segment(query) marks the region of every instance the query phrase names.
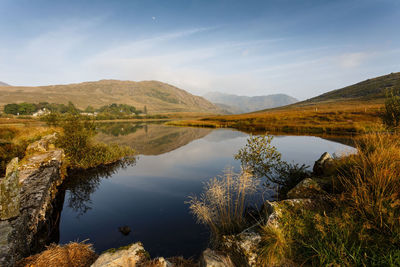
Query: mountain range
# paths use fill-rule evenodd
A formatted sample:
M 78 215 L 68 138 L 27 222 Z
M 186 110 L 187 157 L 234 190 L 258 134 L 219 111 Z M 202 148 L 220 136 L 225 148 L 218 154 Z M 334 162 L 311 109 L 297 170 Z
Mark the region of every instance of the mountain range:
M 39 86 L 35 87 L 19 86 L 2 86 L 0 89 L 0 106 L 11 103 L 19 103 L 24 102 L 33 103 L 46 102 L 67 104 L 69 100 L 79 108 L 84 109 L 89 105 L 95 108 L 114 103 L 132 105 L 141 110 L 146 106 L 147 112 L 152 113 L 188 112 L 221 113 L 221 109 L 202 97 L 193 95 L 183 90 L 171 85 L 157 81 L 144 81 L 138 82 L 130 81 L 108 80 L 100 80 L 100 81 L 61 85 Z
M 255 96 L 251 97 L 247 96 L 242 96 L 231 94 L 227 94 L 216 92 L 211 92 L 202 96 L 218 106 L 223 110 L 229 113 L 235 114 L 242 113 L 252 112 L 265 109 L 288 105 L 294 103 L 299 101 L 295 98 L 285 94 L 278 94 L 259 96 Z
M 0 81 L 0 86 L 11 86 L 9 84 L 5 83 Z

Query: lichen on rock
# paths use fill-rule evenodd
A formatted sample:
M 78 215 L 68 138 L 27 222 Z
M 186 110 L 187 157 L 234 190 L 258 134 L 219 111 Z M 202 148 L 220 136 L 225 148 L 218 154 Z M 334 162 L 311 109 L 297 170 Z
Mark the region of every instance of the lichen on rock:
M 327 194 L 326 193 L 316 181 L 311 178 L 305 178 L 287 193 L 287 197 L 291 199 L 309 198 L 312 199 L 318 198 L 323 196 Z
M 20 214 L 20 190 L 18 172 L 18 158 L 13 158 L 7 166 L 6 171 L 6 176 L 0 180 L 0 220 L 7 220 L 16 217 Z

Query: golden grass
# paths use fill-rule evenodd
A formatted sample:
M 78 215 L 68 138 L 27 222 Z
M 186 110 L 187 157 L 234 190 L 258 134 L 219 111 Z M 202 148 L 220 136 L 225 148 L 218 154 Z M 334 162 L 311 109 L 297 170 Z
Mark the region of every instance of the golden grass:
M 245 217 L 245 210 L 248 206 L 249 199 L 252 194 L 257 191 L 260 181 L 252 176 L 250 172 L 243 170 L 240 174 L 236 174 L 230 169 L 225 172 L 224 176 L 212 179 L 205 185 L 204 192 L 199 198 L 195 196 L 191 197 L 189 202 L 191 211 L 196 217 L 198 222 L 210 227 L 212 240 L 217 245 L 219 238 L 223 235 L 237 233 L 245 228 L 248 223 Z
M 323 208 L 312 210 L 299 207 L 283 208 L 282 215 L 279 219 L 279 228 L 269 225 L 263 226 L 260 231 L 262 236 L 262 247 L 259 260 L 266 266 L 283 264 L 288 261 L 295 261 L 298 265 L 327 266 L 400 266 L 400 258 L 400 139 L 398 134 L 375 133 L 362 136 L 355 141 L 358 153 L 342 157 L 335 160 L 336 169 L 332 171 L 333 184 L 338 184 L 328 198 L 330 204 Z
M 325 103 L 303 106 L 290 106 L 283 108 L 278 108 L 260 112 L 251 113 L 236 115 L 212 116 L 201 118 L 203 119 L 177 121 L 169 122 L 170 125 L 183 126 L 212 127 L 212 128 L 227 127 L 235 128 L 243 130 L 267 131 L 276 132 L 313 133 L 349 134 L 354 133 L 362 133 L 381 130 L 383 128 L 380 116 L 380 113 L 383 109 L 383 103 L 370 103 L 358 101 L 346 101 L 348 102 L 330 103 Z
M 90 266 L 98 258 L 94 251 L 91 244 L 79 243 L 74 242 L 62 246 L 53 244 L 47 247 L 47 249 L 41 253 L 23 259 L 16 264 L 16 267 L 47 267 L 51 266 L 64 267 L 83 267 Z

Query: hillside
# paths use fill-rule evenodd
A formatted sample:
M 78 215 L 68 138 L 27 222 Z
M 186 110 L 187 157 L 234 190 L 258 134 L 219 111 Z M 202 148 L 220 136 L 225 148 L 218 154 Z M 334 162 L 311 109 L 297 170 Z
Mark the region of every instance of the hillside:
M 251 112 L 264 109 L 277 107 L 291 104 L 297 102 L 298 100 L 290 96 L 283 94 L 279 94 L 260 96 L 249 97 L 247 96 L 240 96 L 231 94 L 227 94 L 216 92 L 211 92 L 204 95 L 203 97 L 215 104 L 219 105 L 226 110 L 231 113 L 242 113 Z
M 212 127 L 230 127 L 245 130 L 256 130 L 260 131 L 311 134 L 352 134 L 379 131 L 383 129 L 381 117 L 380 116 L 384 107 L 384 103 L 387 91 L 395 88 L 400 90 L 400 73 L 393 73 L 386 75 L 366 80 L 362 82 L 339 89 L 331 91 L 316 97 L 297 103 L 281 107 L 263 110 L 251 113 L 236 115 L 230 115 L 206 117 L 198 120 L 177 121 L 168 123 L 172 125 Z
M 398 72 L 366 80 L 353 85 L 348 86 L 343 88 L 331 91 L 318 96 L 299 103 L 298 104 L 314 103 L 330 101 L 347 101 L 351 100 L 364 101 L 375 101 L 384 99 L 387 91 L 394 88 L 400 88 L 400 72 Z
M 183 90 L 168 84 L 156 81 L 143 81 L 139 82 L 112 80 L 102 80 L 94 82 L 86 82 L 74 84 L 31 87 L 13 86 L 15 87 L 0 87 L 0 106 L 10 103 L 19 103 L 23 102 L 36 103 L 41 102 L 60 103 L 67 104 L 69 100 L 79 108 L 83 109 L 90 105 L 96 108 L 113 103 L 127 104 L 132 105 L 141 110 L 146 106 L 149 113 L 182 112 L 196 112 L 217 113 L 221 110 L 213 104 L 201 97 L 193 95 Z
M 0 81 L 0 86 L 11 86 L 9 84 L 5 83 Z

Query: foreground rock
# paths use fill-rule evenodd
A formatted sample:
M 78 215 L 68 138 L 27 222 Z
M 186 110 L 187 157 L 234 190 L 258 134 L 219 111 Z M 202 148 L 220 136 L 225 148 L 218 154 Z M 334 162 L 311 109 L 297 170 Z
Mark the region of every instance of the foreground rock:
M 18 159 L 14 159 L 8 164 L 6 176 L 0 180 L 0 201 L 1 205 L 0 218 L 0 266 L 13 266 L 17 260 L 30 255 L 40 248 L 44 247 L 47 240 L 47 234 L 53 226 L 52 220 L 48 220 L 54 210 L 52 202 L 56 195 L 58 186 L 62 183 L 63 177 L 63 171 L 64 153 L 62 149 L 56 149 L 50 142 L 54 140 L 52 136 L 48 136 L 29 146 L 26 157 L 22 161 L 18 163 Z
M 202 267 L 233 267 L 235 266 L 229 256 L 221 252 L 215 251 L 208 248 L 202 254 L 200 265 Z
M 172 263 L 171 263 L 163 258 L 157 258 L 150 261 L 150 255 L 145 250 L 142 244 L 138 242 L 122 248 L 109 250 L 100 255 L 98 259 L 90 267 L 137 267 L 141 266 L 162 267 L 173 267 Z
M 307 198 L 314 199 L 322 197 L 326 195 L 327 194 L 316 181 L 311 178 L 306 178 L 303 180 L 293 188 L 287 193 L 287 197 L 290 199 Z
M 321 157 L 316 161 L 315 162 L 313 168 L 313 174 L 316 176 L 322 176 L 328 173 L 333 166 L 333 159 L 331 155 L 327 152 L 326 152 L 321 155 Z

